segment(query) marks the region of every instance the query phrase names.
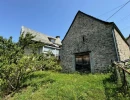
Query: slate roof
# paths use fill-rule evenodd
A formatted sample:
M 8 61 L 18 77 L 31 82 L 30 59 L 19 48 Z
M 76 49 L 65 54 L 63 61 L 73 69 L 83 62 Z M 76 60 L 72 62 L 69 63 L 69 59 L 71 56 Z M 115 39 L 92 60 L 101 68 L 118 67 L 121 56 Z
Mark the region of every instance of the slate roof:
M 44 34 L 31 29 L 24 26 L 22 26 L 21 31 L 20 35 L 21 34 L 24 34 L 25 37 L 25 34 L 30 33 L 34 36 L 35 36 L 35 38 L 31 40 L 38 41 L 39 41 L 49 45 L 55 45 L 53 46 L 58 45 L 60 46 L 61 44 L 62 46 L 60 38 L 57 38 L 49 36 Z M 55 41 L 53 44 L 49 39 L 49 38 L 52 39 L 56 40 Z

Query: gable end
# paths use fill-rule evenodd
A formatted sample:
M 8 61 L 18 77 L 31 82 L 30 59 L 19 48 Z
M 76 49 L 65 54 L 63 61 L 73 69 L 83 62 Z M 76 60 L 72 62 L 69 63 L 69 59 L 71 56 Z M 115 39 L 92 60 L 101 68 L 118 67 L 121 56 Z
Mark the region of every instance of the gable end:
M 78 11 L 71 24 L 67 32 L 62 41 L 63 42 L 71 28 L 74 23 L 76 19 L 79 14 L 82 14 L 91 18 L 100 22 L 101 23 L 108 24 L 112 24 L 112 22 L 107 22 L 94 17 L 90 15 L 83 13 L 85 12 Z

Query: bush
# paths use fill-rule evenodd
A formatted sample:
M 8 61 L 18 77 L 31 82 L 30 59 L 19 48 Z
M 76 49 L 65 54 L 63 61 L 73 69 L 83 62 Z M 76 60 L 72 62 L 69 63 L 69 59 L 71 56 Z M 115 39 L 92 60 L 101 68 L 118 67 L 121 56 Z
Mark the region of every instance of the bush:
M 24 37 L 22 36 L 20 37 L 18 42 L 16 43 L 13 42 L 11 36 L 9 39 L 5 39 L 2 37 L 0 37 L 0 92 L 2 91 L 8 94 L 20 88 L 20 87 L 22 83 L 21 83 L 24 77 L 31 72 L 39 70 L 52 70 L 57 71 L 61 70 L 61 68 L 57 63 L 57 62 L 56 58 L 51 55 L 49 55 L 49 52 L 47 55 L 43 54 L 40 54 L 40 55 L 35 52 L 38 47 L 44 45 L 39 42 L 35 42 L 30 40 L 34 37 L 29 34 L 28 34 Z M 24 55 L 24 50 L 26 46 L 32 47 L 33 53 L 29 55 Z M 48 55 L 50 56 L 47 56 Z
M 40 62 L 42 66 L 41 67 L 42 70 L 48 70 L 57 71 L 61 71 L 62 68 L 61 67 L 58 63 L 58 60 L 56 59 L 57 58 L 51 55 L 47 55 L 49 54 L 48 52 L 46 57 L 46 54 L 42 54 L 38 57 L 43 59 L 40 59 Z

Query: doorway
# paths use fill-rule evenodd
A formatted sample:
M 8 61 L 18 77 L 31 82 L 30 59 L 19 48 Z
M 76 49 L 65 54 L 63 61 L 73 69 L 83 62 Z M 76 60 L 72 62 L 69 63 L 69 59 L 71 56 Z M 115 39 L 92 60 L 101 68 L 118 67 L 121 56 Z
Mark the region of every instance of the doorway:
M 85 53 L 79 53 L 75 54 L 75 64 L 76 66 L 75 67 L 76 71 L 83 72 L 87 72 L 87 73 L 91 72 L 90 63 L 90 57 L 89 52 Z

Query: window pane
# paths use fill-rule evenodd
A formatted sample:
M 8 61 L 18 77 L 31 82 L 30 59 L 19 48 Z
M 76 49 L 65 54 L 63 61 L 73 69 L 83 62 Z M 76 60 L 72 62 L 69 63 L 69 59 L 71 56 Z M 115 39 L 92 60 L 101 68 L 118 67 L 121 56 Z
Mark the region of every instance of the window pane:
M 45 52 L 49 51 L 49 48 L 45 47 L 44 46 L 44 50 Z

